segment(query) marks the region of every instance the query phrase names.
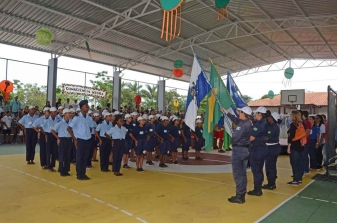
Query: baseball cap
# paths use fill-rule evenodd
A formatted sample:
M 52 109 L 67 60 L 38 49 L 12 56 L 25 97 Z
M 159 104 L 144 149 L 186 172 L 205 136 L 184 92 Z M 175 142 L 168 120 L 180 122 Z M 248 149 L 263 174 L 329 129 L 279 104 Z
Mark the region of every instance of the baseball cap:
M 264 115 L 267 111 L 268 110 L 264 107 L 261 106 L 257 108 L 254 112 L 254 113 L 258 113 L 259 112 L 260 113 L 264 113 Z
M 242 108 L 238 108 L 237 110 L 241 111 L 246 114 L 251 115 L 252 115 L 252 109 L 248 106 L 246 106 Z
M 160 119 L 163 120 L 161 121 L 168 120 L 170 119 L 166 116 L 161 116 Z
M 120 113 L 119 111 L 116 111 L 112 114 L 117 115 L 121 114 Z
M 148 119 L 148 115 L 144 114 L 142 117 L 145 119 Z
M 50 110 L 52 112 L 56 112 L 57 111 L 56 107 L 51 107 Z
M 141 116 L 140 115 L 137 119 L 137 121 L 140 121 L 145 119 Z
M 130 118 L 132 116 L 130 114 L 126 114 L 124 118 L 127 119 L 125 118 Z
M 70 113 L 70 109 L 67 109 L 67 108 L 63 110 L 63 115 L 67 113 Z
M 135 116 L 139 114 L 137 112 L 133 112 L 132 111 L 131 116 Z
M 58 110 L 63 109 L 65 108 L 63 106 L 59 106 L 58 109 Z
M 161 116 L 161 114 L 156 114 L 156 118 L 160 118 Z
M 93 116 L 95 117 L 99 117 L 99 114 L 98 113 L 94 113 Z
M 70 108 L 72 109 L 69 109 L 71 113 L 75 113 L 75 109 L 74 108 Z
M 151 115 L 147 118 L 150 119 L 155 118 L 155 116 L 153 115 Z
M 278 112 L 275 112 L 271 113 L 271 116 L 275 119 L 273 120 L 277 120 L 276 121 L 280 119 L 280 114 Z
M 35 109 L 35 107 L 33 106 L 29 106 L 29 109 Z
M 179 118 L 175 116 L 176 117 L 173 117 L 172 121 L 175 121 L 181 119 Z
M 43 112 L 49 111 L 51 109 L 49 107 L 45 107 L 43 110 Z
M 197 119 L 196 122 L 197 123 L 202 123 L 202 120 L 201 119 Z

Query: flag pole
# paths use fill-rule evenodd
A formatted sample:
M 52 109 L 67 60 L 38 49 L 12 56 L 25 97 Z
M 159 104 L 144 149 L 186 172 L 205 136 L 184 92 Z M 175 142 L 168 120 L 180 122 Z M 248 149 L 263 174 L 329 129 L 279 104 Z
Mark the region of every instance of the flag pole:
M 198 59 L 194 53 L 194 56 L 196 59 L 198 63 L 201 68 L 201 70 L 206 80 L 206 81 L 211 88 L 213 94 L 214 94 L 217 104 L 221 107 L 222 107 L 222 106 L 218 97 L 217 96 L 217 95 L 213 87 L 210 83 L 210 81 L 205 72 L 202 66 L 201 65 L 200 61 Z M 231 132 L 232 134 L 233 132 L 233 130 L 228 118 L 228 117 L 225 113 L 221 111 L 223 114 L 225 120 Z M 211 60 L 209 61 L 212 63 L 213 67 L 214 65 Z

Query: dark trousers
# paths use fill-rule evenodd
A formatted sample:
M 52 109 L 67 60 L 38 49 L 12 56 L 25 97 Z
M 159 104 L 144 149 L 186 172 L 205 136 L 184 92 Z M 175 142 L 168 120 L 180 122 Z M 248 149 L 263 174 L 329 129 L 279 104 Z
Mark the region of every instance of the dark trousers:
M 268 153 L 265 162 L 266 174 L 268 181 L 272 181 L 274 184 L 277 177 L 277 170 L 276 165 L 278 157 L 281 152 L 281 148 L 280 144 L 276 144 L 278 145 L 272 145 L 268 146 Z
M 59 161 L 59 172 L 62 173 L 67 173 L 70 169 L 70 162 L 72 147 L 73 143 L 71 138 L 60 137 L 60 142 L 58 147 Z
M 320 145 L 316 151 L 317 161 L 317 167 L 321 167 L 323 162 L 323 148 L 324 144 L 321 145 L 321 147 Z
M 111 141 L 108 139 L 104 137 L 101 137 L 102 143 L 101 147 L 100 148 L 100 166 L 102 171 L 104 170 L 108 170 L 109 164 L 109 158 L 111 150 Z
M 46 141 L 44 135 L 42 135 L 44 134 L 40 135 L 39 141 L 40 151 L 40 162 L 42 167 L 46 166 Z
M 316 141 L 316 139 L 312 139 L 311 141 L 310 139 L 309 148 L 310 164 L 310 168 L 315 169 L 317 168 L 317 154 L 316 150 L 317 150 L 315 146 L 316 144 L 317 139 Z
M 71 162 L 77 163 L 76 162 L 76 149 L 74 144 L 73 143 L 71 154 Z
M 26 161 L 34 160 L 35 154 L 35 148 L 37 141 L 37 135 L 36 131 L 31 128 L 26 128 Z
M 58 147 L 57 145 L 57 141 L 55 137 L 50 133 L 45 133 L 47 134 L 46 151 L 46 164 L 48 168 L 53 168 L 55 167 L 55 163 L 57 154 Z
M 231 158 L 232 162 L 233 175 L 236 185 L 236 193 L 241 195 L 246 193 L 247 183 L 247 177 L 246 173 L 247 165 L 249 157 L 249 151 L 247 147 L 234 146 L 233 149 Z
M 309 148 L 310 146 L 309 141 L 304 147 L 304 149 L 302 153 L 302 169 L 303 173 L 308 173 L 309 171 Z
M 113 172 L 120 172 L 121 164 L 122 162 L 123 152 L 125 149 L 126 143 L 125 145 L 125 140 L 122 140 L 114 139 L 114 144 L 112 148 L 113 156 Z
M 91 138 L 87 140 L 79 139 L 77 139 L 78 143 L 78 147 L 76 150 L 76 168 L 77 176 L 84 176 L 86 173 L 86 168 L 87 160 L 89 155 L 91 144 Z
M 189 151 L 189 147 L 191 146 L 191 139 L 189 136 L 186 140 L 186 143 L 183 139 L 182 142 L 182 151 Z
M 295 151 L 291 151 L 290 156 L 290 162 L 292 167 L 293 175 L 293 181 L 297 181 L 297 182 L 302 180 L 303 175 L 302 168 L 302 152 Z
M 96 140 L 95 141 L 95 136 L 96 135 L 92 134 L 91 141 L 92 145 L 91 143 L 91 148 L 89 154 L 87 162 L 87 166 L 92 166 L 92 160 L 94 148 L 97 147 Z
M 253 174 L 254 181 L 254 185 L 257 186 L 262 186 L 262 182 L 264 181 L 264 175 L 263 170 L 264 162 L 267 156 L 268 152 L 268 148 L 265 144 L 265 146 L 260 146 L 252 147 L 249 152 L 250 154 L 250 159 L 249 157 L 251 169 Z

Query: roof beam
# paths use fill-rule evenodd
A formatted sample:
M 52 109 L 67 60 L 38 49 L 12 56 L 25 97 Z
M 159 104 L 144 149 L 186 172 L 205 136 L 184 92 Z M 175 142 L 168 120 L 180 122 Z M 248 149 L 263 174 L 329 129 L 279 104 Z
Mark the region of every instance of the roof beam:
M 309 21 L 313 26 L 313 28 L 320 37 L 328 47 L 333 55 L 334 55 L 335 58 L 337 58 L 337 54 L 335 52 L 331 47 L 324 37 L 321 33 L 318 28 L 314 26 L 314 24 L 310 19 Z M 296 0 L 292 0 L 295 5 L 300 12 L 301 12 L 303 16 L 308 17 L 308 16 L 300 6 L 297 2 Z

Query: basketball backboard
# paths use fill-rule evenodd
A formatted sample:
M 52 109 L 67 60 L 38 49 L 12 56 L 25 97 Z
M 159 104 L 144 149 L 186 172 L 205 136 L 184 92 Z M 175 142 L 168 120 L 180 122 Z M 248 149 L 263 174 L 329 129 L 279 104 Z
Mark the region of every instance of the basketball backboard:
M 281 90 L 281 105 L 301 105 L 305 104 L 305 91 L 304 89 L 300 89 L 298 90 Z

